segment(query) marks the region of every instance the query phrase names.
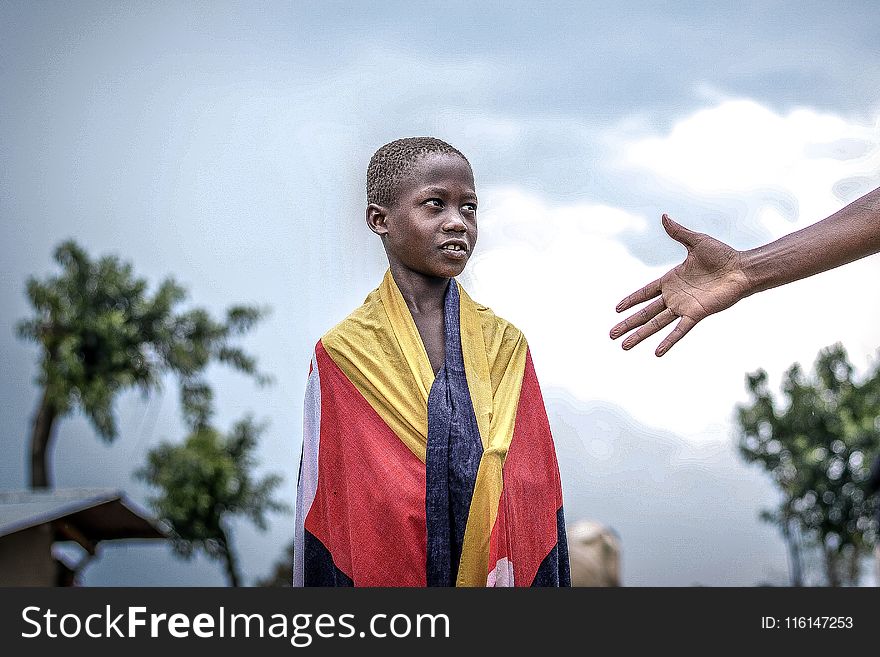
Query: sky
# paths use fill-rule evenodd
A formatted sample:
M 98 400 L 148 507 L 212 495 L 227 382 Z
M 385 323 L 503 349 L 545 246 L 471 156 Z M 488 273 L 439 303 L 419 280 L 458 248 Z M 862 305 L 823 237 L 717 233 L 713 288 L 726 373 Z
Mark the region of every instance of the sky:
M 23 286 L 28 276 L 51 274 L 53 246 L 72 236 L 92 254 L 118 253 L 154 286 L 171 274 L 189 290 L 191 303 L 219 313 L 236 302 L 269 305 L 273 312 L 243 342 L 276 382 L 266 389 L 219 367 L 208 372 L 217 394 L 217 425 L 225 429 L 248 412 L 269 424 L 259 446 L 260 471 L 285 477 L 278 495 L 292 504 L 301 442 L 302 400 L 310 356 L 316 341 L 378 285 L 386 265 L 380 245 L 363 223 L 365 171 L 371 153 L 391 139 L 416 135 L 438 136 L 465 152 L 473 166 L 480 202 L 479 243 L 460 280 L 472 296 L 521 328 L 529 340 L 560 456 L 567 520 L 598 519 L 621 535 L 624 585 L 745 585 L 788 582 L 784 543 L 757 515 L 777 502 L 769 478 L 738 460 L 733 407 L 746 401 L 745 374 L 764 367 L 774 388 L 790 363 L 811 366 L 820 348 L 841 341 L 860 374 L 878 361 L 880 307 L 871 291 L 880 271 L 877 256 L 756 296 L 704 321 L 661 360 L 653 355 L 659 334 L 627 353 L 608 338 L 618 300 L 681 262 L 685 250 L 662 232 L 661 213 L 743 249 L 753 248 L 819 220 L 880 185 L 880 21 L 869 3 L 847 2 L 831 13 L 826 3 L 472 2 L 60 3 L 0 2 L 0 450 L 0 489 L 25 487 L 26 441 L 36 401 L 36 348 L 15 338 L 15 323 L 29 313 Z M 173 379 L 148 400 L 126 393 L 116 404 L 121 436 L 111 446 L 99 440 L 82 416 L 67 417 L 59 424 L 53 471 L 57 487 L 117 487 L 144 509 L 150 491 L 131 475 L 152 446 L 184 437 Z M 83 573 L 84 584 L 211 585 L 223 583 L 222 568 L 203 558 L 179 562 L 163 544 L 106 545 Z M 232 524 L 247 583 L 267 574 L 293 535 L 293 516 L 278 514 L 264 534 L 243 521 Z

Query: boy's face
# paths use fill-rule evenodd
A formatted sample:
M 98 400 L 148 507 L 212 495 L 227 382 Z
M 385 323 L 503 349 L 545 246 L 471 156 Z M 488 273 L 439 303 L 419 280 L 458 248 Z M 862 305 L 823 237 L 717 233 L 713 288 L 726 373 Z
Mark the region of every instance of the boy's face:
M 471 167 L 459 156 L 452 154 L 427 154 L 418 160 L 412 170 L 399 182 L 396 199 L 388 208 L 371 204 L 367 209 L 367 220 L 371 229 L 382 236 L 389 262 L 392 266 L 398 265 L 427 276 L 450 278 L 462 273 L 477 241 L 477 200 Z

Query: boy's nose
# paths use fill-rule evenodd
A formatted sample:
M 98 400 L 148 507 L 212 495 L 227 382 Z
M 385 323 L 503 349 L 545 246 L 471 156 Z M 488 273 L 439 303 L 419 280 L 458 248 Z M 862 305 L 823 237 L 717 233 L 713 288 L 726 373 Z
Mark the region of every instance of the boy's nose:
M 449 212 L 445 218 L 441 228 L 445 231 L 467 232 L 467 224 L 462 216 L 456 212 Z

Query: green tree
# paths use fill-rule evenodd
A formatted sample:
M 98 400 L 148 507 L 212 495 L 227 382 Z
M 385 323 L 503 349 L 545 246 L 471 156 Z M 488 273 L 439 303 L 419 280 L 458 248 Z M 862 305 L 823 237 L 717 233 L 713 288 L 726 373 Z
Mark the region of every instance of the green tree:
M 866 485 L 871 458 L 880 445 L 880 367 L 876 367 L 861 383 L 854 381 L 854 371 L 842 346 L 838 343 L 819 352 L 812 376 L 806 376 L 798 364 L 792 365 L 784 375 L 782 384 L 783 402 L 778 404 L 768 389 L 768 375 L 763 369 L 746 376 L 751 403 L 737 406 L 740 452 L 746 461 L 759 464 L 768 472 L 782 493 L 782 501 L 776 509 L 763 511 L 762 517 L 778 525 L 792 552 L 795 585 L 799 585 L 800 547 L 818 550 L 824 567 L 824 577 L 829 586 L 858 583 L 860 560 L 877 540 L 877 528 L 871 517 L 877 501 L 866 492 Z
M 266 529 L 266 513 L 289 511 L 289 506 L 271 497 L 282 478 L 274 474 L 255 480 L 252 471 L 255 466 L 254 451 L 263 428 L 247 418 L 236 423 L 227 437 L 207 425 L 200 426 L 180 445 L 164 443 L 148 452 L 147 465 L 136 472 L 136 476 L 159 489 L 159 494 L 149 500 L 155 511 L 171 528 L 172 544 L 176 552 L 185 558 L 191 558 L 196 550 L 201 550 L 211 558 L 222 561 L 230 586 L 239 586 L 241 581 L 236 553 L 230 537 L 229 521 L 232 516 L 243 515 L 251 519 L 262 531 Z
M 179 312 L 187 292 L 170 278 L 163 281 L 153 295 L 148 294 L 146 280 L 136 277 L 130 264 L 110 255 L 94 260 L 72 240 L 58 245 L 54 257 L 62 272 L 42 280 L 30 277 L 25 290 L 35 313 L 18 324 L 19 337 L 36 342 L 40 348 L 40 368 L 37 382 L 41 389 L 30 438 L 30 482 L 32 489 L 52 486 L 48 462 L 58 419 L 78 409 L 86 415 L 100 437 L 109 442 L 118 436 L 112 405 L 118 393 L 137 386 L 146 394 L 160 386 L 164 373 L 173 372 L 179 380 L 184 416 L 192 428 L 204 424 L 211 413 L 212 391 L 202 375 L 211 361 L 220 361 L 265 383 L 268 379 L 257 371 L 255 359 L 233 344 L 235 339 L 250 330 L 265 312 L 252 306 L 230 306 L 223 321 L 214 320 L 207 311 L 199 308 Z

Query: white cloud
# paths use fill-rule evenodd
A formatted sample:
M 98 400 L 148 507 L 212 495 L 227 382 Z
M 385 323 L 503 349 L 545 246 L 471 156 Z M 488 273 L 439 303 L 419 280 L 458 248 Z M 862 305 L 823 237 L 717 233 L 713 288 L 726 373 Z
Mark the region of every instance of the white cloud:
M 864 291 L 880 277 L 880 261 L 876 257 L 753 297 L 702 323 L 668 354 L 657 360 L 652 350 L 671 326 L 627 353 L 607 337 L 611 326 L 628 314 L 617 315 L 613 308 L 622 297 L 663 274 L 670 266 L 648 267 L 626 250 L 620 235 L 647 229 L 645 218 L 611 207 L 587 202 L 555 207 L 538 195 L 511 188 L 481 189 L 481 242 L 465 282 L 473 296 L 522 328 L 528 337 L 542 383 L 564 388 L 583 400 L 600 399 L 620 405 L 645 424 L 670 430 L 699 442 L 730 439 L 733 404 L 746 399 L 743 374 L 763 366 L 775 381 L 794 360 L 810 367 L 820 347 L 842 340 L 856 366 L 864 369 L 880 346 L 880 311 L 874 295 Z M 782 117 L 751 101 L 729 101 L 681 120 L 667 136 L 635 142 L 626 149 L 631 166 L 649 170 L 660 183 L 690 184 L 703 195 L 739 189 L 748 201 L 751 187 L 784 189 L 800 201 L 801 217 L 821 218 L 844 205 L 830 194 L 837 181 L 857 174 L 880 154 L 880 139 L 863 126 L 803 109 Z M 864 142 L 863 154 L 846 160 L 810 155 L 809 145 L 856 139 Z M 793 230 L 791 223 L 767 205 L 754 215 L 776 237 Z M 661 161 L 662 153 L 671 153 L 668 162 Z
M 715 106 L 695 112 L 676 123 L 667 135 L 631 139 L 623 145 L 620 164 L 627 167 L 646 170 L 664 181 L 701 194 L 745 194 L 768 189 L 783 189 L 791 193 L 801 206 L 800 219 L 809 223 L 836 210 L 841 200 L 832 192 L 835 182 L 858 176 L 876 177 L 880 164 L 880 122 L 870 125 L 852 123 L 838 116 L 807 109 L 797 109 L 786 115 L 780 115 L 752 100 L 722 100 Z

